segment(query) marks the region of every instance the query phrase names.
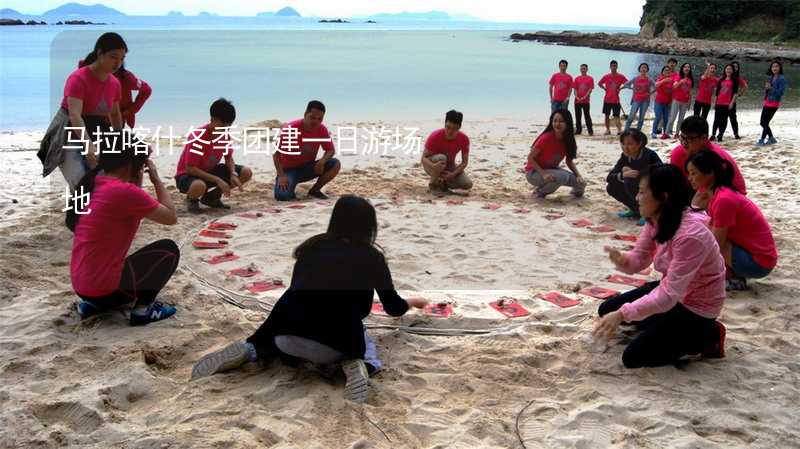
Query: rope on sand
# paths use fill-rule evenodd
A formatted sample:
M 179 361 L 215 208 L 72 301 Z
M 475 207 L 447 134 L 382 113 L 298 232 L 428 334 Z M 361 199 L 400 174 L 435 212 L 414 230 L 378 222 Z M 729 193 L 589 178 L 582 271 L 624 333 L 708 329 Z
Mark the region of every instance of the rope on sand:
M 523 449 L 528 449 L 521 435 L 519 426 L 521 417 L 524 412 L 532 405 L 536 402 L 536 399 L 532 400 L 526 405 L 520 411 L 517 415 L 515 421 L 515 432 L 518 439 Z

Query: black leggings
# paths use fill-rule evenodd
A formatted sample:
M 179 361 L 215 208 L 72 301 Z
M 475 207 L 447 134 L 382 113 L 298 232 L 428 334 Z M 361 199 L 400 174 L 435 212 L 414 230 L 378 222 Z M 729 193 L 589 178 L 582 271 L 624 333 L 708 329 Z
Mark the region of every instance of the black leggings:
M 694 116 L 701 116 L 702 118 L 707 120 L 711 105 L 709 104 L 695 101 L 694 106 Z
M 772 139 L 774 138 L 769 124 L 774 116 L 778 109 L 777 107 L 772 107 L 764 106 L 762 110 L 760 121 L 760 125 L 763 129 L 761 139 L 769 138 Z
M 623 178 L 623 181 L 613 178 L 607 183 L 607 193 L 612 197 L 626 206 L 638 216 L 639 212 L 638 203 L 636 199 L 639 188 L 639 179 Z
M 628 368 L 651 367 L 670 365 L 675 364 L 682 356 L 698 354 L 708 347 L 719 341 L 719 333 L 715 323 L 716 319 L 701 317 L 679 303 L 667 312 L 653 315 L 640 322 L 634 323 L 642 332 L 630 342 L 623 353 L 622 362 Z M 660 281 L 653 281 L 635 289 L 608 299 L 599 306 L 599 316 L 618 310 L 624 304 L 639 299 L 658 287 Z
M 129 255 L 125 260 L 119 289 L 107 295 L 100 297 L 88 297 L 77 293 L 81 298 L 101 310 L 109 310 L 133 303 L 136 306 L 146 306 L 150 305 L 169 280 L 177 268 L 180 257 L 179 248 L 173 240 L 163 239 L 150 244 Z
M 575 122 L 576 126 L 574 131 L 579 134 L 582 132 L 582 111 L 585 118 L 586 126 L 590 134 L 594 133 L 593 132 L 593 125 L 592 120 L 590 114 L 590 105 L 586 104 L 574 103 L 575 111 Z
M 734 136 L 738 138 L 739 134 L 739 130 L 738 121 L 737 117 L 736 112 L 737 103 L 734 103 L 732 107 L 729 108 L 729 118 L 731 126 Z
M 726 105 L 715 105 L 715 114 L 713 126 L 712 131 L 712 136 L 716 136 L 720 138 L 723 136 L 727 128 L 727 124 L 730 108 Z

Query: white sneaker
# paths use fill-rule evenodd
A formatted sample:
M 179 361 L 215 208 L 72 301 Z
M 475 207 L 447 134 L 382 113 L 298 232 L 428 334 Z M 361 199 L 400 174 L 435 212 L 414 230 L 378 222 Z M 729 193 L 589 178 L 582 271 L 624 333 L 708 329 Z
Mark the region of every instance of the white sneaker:
M 235 342 L 222 349 L 206 355 L 201 358 L 192 369 L 191 380 L 212 375 L 216 373 L 227 371 L 237 368 L 245 364 L 248 360 L 248 352 L 244 342 Z

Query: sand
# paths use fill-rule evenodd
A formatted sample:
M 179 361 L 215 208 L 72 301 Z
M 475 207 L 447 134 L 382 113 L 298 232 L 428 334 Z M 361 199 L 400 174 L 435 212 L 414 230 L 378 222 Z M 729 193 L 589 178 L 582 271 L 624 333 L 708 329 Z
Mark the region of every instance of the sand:
M 698 360 L 681 367 L 625 370 L 620 355 L 631 334 L 623 331 L 606 346 L 588 340 L 599 301 L 574 293 L 586 285 L 625 289 L 602 280 L 614 270 L 601 251 L 604 244 L 625 244 L 567 223 L 580 217 L 615 227 L 617 233 L 637 233 L 634 223 L 615 217 L 620 207 L 604 193 L 604 177 L 620 153 L 615 137 L 580 137 L 578 166 L 589 183 L 585 199 L 573 199 L 564 188 L 545 201 L 535 200 L 519 169 L 542 120 L 500 119 L 464 123 L 473 143 L 470 173 L 477 185 L 469 197 L 430 195 L 416 155 L 342 155 L 343 172 L 326 191 L 333 196 L 353 192 L 372 198 L 378 209 L 380 237 L 400 292 L 452 303 L 454 315 L 446 320 L 415 312 L 398 320 L 379 316 L 369 318 L 386 370 L 374 379 L 371 399 L 362 407 L 341 400 L 342 378 L 327 381 L 312 371 L 288 367 L 275 361 L 189 383 L 191 366 L 202 354 L 249 335 L 262 321 L 268 305 L 280 292 L 252 295 L 241 289 L 247 281 L 225 276 L 225 270 L 256 263 L 266 279 L 290 280 L 293 246 L 325 228 L 331 206 L 304 200 L 305 208 L 249 219 L 234 214 L 273 207 L 271 161 L 262 155 L 243 161 L 255 168 L 255 182 L 231 197 L 232 212 L 191 216 L 179 205 L 179 224 L 170 228 L 144 222 L 133 248 L 166 236 L 184 244 L 181 267 L 159 298 L 178 307 L 175 318 L 141 328 L 131 328 L 121 313 L 81 321 L 74 311 L 69 275 L 71 235 L 63 225 L 63 188 L 56 182 L 41 179 L 34 135 L 0 135 L 3 186 L 0 192 L 0 348 L 0 448 L 24 447 L 149 448 L 395 448 L 520 448 L 516 427 L 527 447 L 799 447 L 800 363 L 798 253 L 800 242 L 799 112 L 782 109 L 773 123 L 780 145 L 756 149 L 758 111 L 739 111 L 744 141 L 725 141 L 744 173 L 750 194 L 771 222 L 781 257 L 777 270 L 747 291 L 730 294 L 720 319 L 729 327 L 726 360 Z M 189 245 L 203 225 L 212 218 L 241 223 L 229 242 L 241 260 L 212 268 L 198 259 L 219 252 L 194 250 Z M 505 319 L 486 304 L 502 296 L 512 296 L 532 313 L 525 318 Z M 397 326 L 486 331 L 476 335 L 433 336 L 405 332 Z M 538 293 L 558 291 L 582 301 L 578 306 L 563 309 L 537 298 Z M 177 154 L 157 157 L 163 178 L 173 175 Z M 237 293 L 245 308 L 235 307 L 220 296 L 221 287 Z M 666 160 L 673 142 L 658 141 L 652 147 Z M 420 126 L 423 135 L 440 125 L 432 120 L 403 126 Z M 177 205 L 182 203 L 170 179 L 165 179 Z M 566 216 L 550 222 L 543 217 L 553 210 Z M 497 211 L 482 209 L 488 202 L 502 205 Z M 464 200 L 464 204 L 448 205 L 447 200 Z

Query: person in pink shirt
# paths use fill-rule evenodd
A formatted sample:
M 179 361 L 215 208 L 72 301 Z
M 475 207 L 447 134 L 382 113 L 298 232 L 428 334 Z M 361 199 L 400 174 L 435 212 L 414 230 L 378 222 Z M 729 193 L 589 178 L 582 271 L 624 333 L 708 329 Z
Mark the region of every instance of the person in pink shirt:
M 680 144 L 673 149 L 670 155 L 670 164 L 678 168 L 687 177 L 686 163 L 693 155 L 703 150 L 709 150 L 713 151 L 729 162 L 734 172 L 733 184 L 739 192 L 746 195 L 746 188 L 745 181 L 733 157 L 723 149 L 714 143 L 710 142 L 708 135 L 708 123 L 700 116 L 690 116 L 682 124 L 679 138 Z M 705 209 L 710 198 L 710 194 L 707 190 L 701 189 L 696 192 L 692 201 L 692 206 L 698 209 Z
M 646 63 L 641 63 L 638 68 L 639 75 L 625 83 L 622 88 L 629 88 L 633 89 L 633 93 L 630 112 L 626 121 L 624 129 L 626 130 L 630 129 L 634 118 L 638 115 L 638 120 L 637 129 L 641 130 L 643 126 L 645 117 L 650 103 L 650 98 L 655 89 L 655 83 L 648 76 L 650 66 Z
M 715 115 L 712 129 L 711 140 L 722 141 L 727 125 L 730 109 L 735 103 L 738 95 L 739 87 L 738 77 L 732 65 L 728 63 L 723 70 L 723 75 L 718 81 L 716 91 Z
M 553 112 L 550 117 L 548 126 L 535 140 L 532 145 L 524 169 L 527 181 L 536 188 L 535 194 L 539 198 L 544 198 L 562 186 L 568 186 L 572 188 L 571 193 L 576 198 L 582 197 L 585 191 L 586 183 L 578 171 L 574 161 L 577 156 L 577 148 L 571 114 L 567 109 L 560 109 Z M 560 164 L 565 159 L 569 171 L 560 168 Z
M 695 98 L 694 107 L 694 115 L 707 119 L 710 110 L 715 89 L 719 79 L 715 75 L 717 66 L 713 63 L 708 63 L 698 83 L 697 93 Z
M 425 172 L 430 176 L 429 189 L 433 192 L 438 191 L 445 192 L 449 189 L 471 190 L 473 183 L 465 172 L 469 162 L 469 151 L 470 141 L 466 134 L 460 131 L 463 120 L 463 113 L 453 110 L 446 112 L 444 128 L 432 132 L 425 142 L 425 147 L 421 159 L 421 164 Z M 456 156 L 460 153 L 460 163 L 456 164 Z
M 621 357 L 626 368 L 653 367 L 678 364 L 684 356 L 700 354 L 709 358 L 724 358 L 725 327 L 718 320 L 725 298 L 725 265 L 715 238 L 708 226 L 708 216 L 689 207 L 690 193 L 685 176 L 673 165 L 658 165 L 640 181 L 638 200 L 640 213 L 647 221 L 632 251 L 625 252 L 609 247 L 605 248 L 617 270 L 632 275 L 653 264 L 655 270 L 662 273 L 662 279 L 608 299 L 599 306 L 599 318 L 594 330 L 595 338 L 611 338 L 623 322 L 635 324 L 643 331 L 629 343 Z
M 741 75 L 739 62 L 735 61 L 731 63 L 738 81 L 738 89 L 737 98 L 743 97 L 747 91 L 749 86 L 746 78 Z M 729 108 L 729 119 L 735 140 L 740 140 L 737 112 L 736 105 L 738 104 L 734 101 Z
M 549 86 L 548 91 L 551 104 L 551 112 L 560 109 L 568 109 L 569 98 L 573 85 L 573 77 L 567 73 L 568 62 L 562 59 L 559 63 L 559 72 L 552 75 L 549 81 Z
M 277 150 L 273 155 L 273 160 L 276 170 L 276 178 L 274 190 L 275 199 L 279 201 L 289 201 L 297 198 L 295 192 L 297 184 L 317 179 L 315 183 L 308 192 L 309 197 L 324 199 L 329 198 L 320 190 L 337 176 L 341 167 L 339 160 L 334 157 L 335 149 L 333 142 L 328 130 L 322 122 L 326 111 L 325 106 L 322 102 L 313 99 L 308 104 L 303 118 L 289 122 L 282 128 Z M 323 157 L 316 159 L 320 148 L 324 151 Z
M 620 115 L 621 111 L 620 98 L 620 92 L 623 86 L 628 80 L 625 76 L 617 72 L 618 68 L 618 62 L 613 59 L 610 63 L 610 72 L 602 77 L 598 83 L 598 86 L 605 91 L 603 107 L 603 113 L 605 117 L 606 135 L 610 135 L 610 116 L 613 115 L 618 134 L 622 134 Z
M 668 139 L 667 129 L 672 99 L 672 92 L 674 81 L 671 70 L 668 66 L 664 66 L 655 84 L 656 88 L 656 93 L 654 109 L 655 117 L 651 134 L 651 138 L 656 139 L 661 132 L 661 139 Z
M 178 266 L 180 254 L 177 244 L 173 240 L 165 239 L 150 243 L 127 256 L 142 219 L 146 218 L 159 224 L 174 225 L 177 221 L 177 215 L 170 196 L 148 154 L 135 146 L 125 144 L 122 139 L 100 134 L 100 152 L 98 164 L 81 179 L 75 191 L 86 196 L 87 204 L 69 204 L 65 224 L 74 234 L 70 266 L 72 287 L 81 300 L 76 307 L 81 318 L 131 305 L 130 325 L 143 325 L 165 319 L 175 314 L 176 308 L 155 300 Z M 153 198 L 141 187 L 145 169 L 158 197 Z
M 582 120 L 581 115 L 585 116 L 586 125 L 589 135 L 593 136 L 593 129 L 590 111 L 590 97 L 594 87 L 594 78 L 588 75 L 588 64 L 581 64 L 580 69 L 581 75 L 575 78 L 573 84 L 575 95 L 575 107 L 576 127 L 575 134 L 579 136 L 582 132 Z
M 762 128 L 762 135 L 756 145 L 761 146 L 774 144 L 778 142 L 774 137 L 769 124 L 780 106 L 782 97 L 784 95 L 787 84 L 783 74 L 782 62 L 775 61 L 771 63 L 767 73 L 768 78 L 765 84 L 765 96 L 760 120 L 760 124 Z
M 121 92 L 120 109 L 124 122 L 131 128 L 135 128 L 135 115 L 140 111 L 144 104 L 152 94 L 152 90 L 148 83 L 138 78 L 130 71 L 125 68 L 123 64 L 114 74 L 121 84 Z M 133 100 L 133 90 L 139 92 Z
M 768 275 L 777 264 L 778 256 L 775 242 L 769 225 L 758 206 L 733 187 L 733 170 L 731 164 L 713 151 L 704 150 L 694 155 L 687 163 L 687 169 L 692 187 L 697 190 L 703 189 L 712 193 L 706 210 L 711 218 L 711 229 L 716 239 L 728 269 L 728 289 L 741 290 L 746 289 L 746 278 L 762 278 Z
M 694 79 L 691 64 L 686 63 L 681 66 L 677 79 L 673 84 L 673 102 L 670 108 L 670 117 L 667 131 L 665 133 L 671 136 L 674 128 L 675 132 L 674 138 L 678 138 L 680 128 L 685 116 L 691 102 L 692 90 L 694 83 Z
M 221 201 L 222 195 L 229 196 L 233 188 L 240 188 L 252 178 L 252 169 L 235 163 L 228 129 L 232 126 L 237 114 L 232 103 L 223 97 L 213 102 L 209 110 L 210 118 L 209 123 L 191 132 L 178 162 L 175 177 L 176 186 L 180 192 L 186 194 L 186 205 L 189 212 L 194 214 L 201 213 L 200 203 L 212 208 L 223 209 L 231 209 Z

